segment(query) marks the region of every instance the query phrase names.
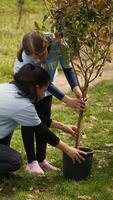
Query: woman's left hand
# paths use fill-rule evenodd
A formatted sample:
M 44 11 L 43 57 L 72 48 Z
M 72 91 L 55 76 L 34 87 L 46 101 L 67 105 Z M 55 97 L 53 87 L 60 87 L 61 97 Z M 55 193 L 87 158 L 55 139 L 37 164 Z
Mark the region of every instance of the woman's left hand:
M 81 90 L 79 86 L 75 86 L 77 87 L 73 88 L 73 92 L 74 92 L 76 97 L 81 100 L 83 100 L 83 95 Z M 88 95 L 86 95 L 86 98 L 85 96 L 84 100 L 86 103 L 88 99 Z
M 62 130 L 63 131 L 66 133 L 68 133 L 75 137 L 77 134 L 77 127 L 72 125 L 63 125 Z

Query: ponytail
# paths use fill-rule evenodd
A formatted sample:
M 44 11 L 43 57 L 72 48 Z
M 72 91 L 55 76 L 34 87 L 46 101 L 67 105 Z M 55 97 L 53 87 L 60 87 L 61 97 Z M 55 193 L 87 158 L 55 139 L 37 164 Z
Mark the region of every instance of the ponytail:
M 20 62 L 23 62 L 22 56 L 23 48 L 22 46 L 19 51 L 17 53 L 17 57 Z

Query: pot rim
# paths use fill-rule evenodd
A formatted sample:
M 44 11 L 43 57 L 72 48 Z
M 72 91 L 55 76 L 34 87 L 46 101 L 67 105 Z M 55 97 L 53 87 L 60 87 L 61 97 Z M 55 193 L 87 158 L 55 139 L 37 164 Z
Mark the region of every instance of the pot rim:
M 92 149 L 88 147 L 80 147 L 79 149 L 83 151 L 87 150 L 86 149 L 90 151 L 86 151 L 88 156 L 89 155 L 90 155 L 95 153 L 96 152 Z

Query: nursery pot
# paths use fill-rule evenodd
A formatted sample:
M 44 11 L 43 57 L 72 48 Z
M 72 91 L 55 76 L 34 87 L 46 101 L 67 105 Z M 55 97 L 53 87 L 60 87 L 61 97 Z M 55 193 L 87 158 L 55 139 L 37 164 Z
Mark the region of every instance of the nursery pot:
M 80 165 L 76 160 L 74 164 L 72 160 L 67 154 L 63 153 L 63 176 L 68 179 L 73 179 L 77 181 L 81 180 L 85 180 L 86 179 L 90 176 L 91 172 L 92 160 L 93 154 L 93 150 L 88 148 L 82 148 L 81 146 L 80 150 L 87 152 L 87 155 L 83 156 L 85 157 L 85 161 L 83 161 Z

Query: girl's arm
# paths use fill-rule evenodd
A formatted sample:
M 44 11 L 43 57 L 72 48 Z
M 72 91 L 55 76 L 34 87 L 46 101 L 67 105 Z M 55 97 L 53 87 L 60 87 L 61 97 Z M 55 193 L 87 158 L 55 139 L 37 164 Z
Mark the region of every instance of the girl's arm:
M 68 133 L 72 135 L 73 136 L 75 136 L 77 132 L 77 130 L 76 126 L 70 125 L 66 125 L 60 122 L 52 120 L 50 127 L 53 128 L 61 130 L 66 133 Z
M 51 131 L 42 123 L 40 124 L 39 125 L 34 127 L 35 128 L 35 132 L 38 134 L 39 134 L 43 135 L 43 139 L 44 137 L 47 142 L 48 143 L 53 146 L 59 149 L 67 154 L 73 161 L 74 163 L 76 159 L 79 163 L 80 163 L 85 160 L 83 156 L 88 154 L 84 152 L 77 149 L 71 147 L 67 144 L 62 141 Z M 59 127 L 58 123 L 57 126 L 58 127 Z

